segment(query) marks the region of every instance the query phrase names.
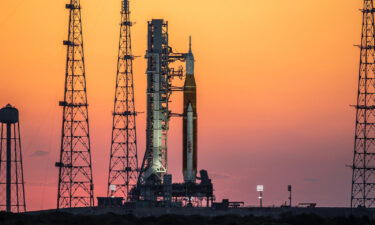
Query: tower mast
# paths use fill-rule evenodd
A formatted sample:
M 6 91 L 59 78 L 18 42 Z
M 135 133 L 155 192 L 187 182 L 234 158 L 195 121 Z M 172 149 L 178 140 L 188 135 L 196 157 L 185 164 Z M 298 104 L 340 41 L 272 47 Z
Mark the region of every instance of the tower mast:
M 360 49 L 360 61 L 358 87 L 358 92 L 356 108 L 356 118 L 355 139 L 353 163 L 352 167 L 353 171 L 352 178 L 351 208 L 360 207 L 370 208 L 375 206 L 375 39 L 374 10 L 373 0 L 364 0 L 362 12 L 363 14 L 362 31 Z
M 94 205 L 93 183 L 89 126 L 88 108 L 86 88 L 86 82 L 81 17 L 81 6 L 79 0 L 70 0 L 66 7 L 69 11 L 69 18 L 68 39 L 62 43 L 67 47 L 67 52 L 65 82 L 64 99 L 59 105 L 63 107 L 63 114 L 60 161 L 55 164 L 59 169 L 57 208 L 87 207 Z
M 131 29 L 132 23 L 130 19 L 129 0 L 121 0 L 122 4 L 121 13 L 120 36 L 119 45 L 117 71 L 115 96 L 113 116 L 112 138 L 110 154 L 110 159 L 108 183 L 108 196 L 122 197 L 126 200 L 130 199 L 129 191 L 137 184 L 138 174 L 137 142 L 136 133 L 136 114 L 134 100 L 133 62 L 134 58 L 132 54 L 131 35 Z

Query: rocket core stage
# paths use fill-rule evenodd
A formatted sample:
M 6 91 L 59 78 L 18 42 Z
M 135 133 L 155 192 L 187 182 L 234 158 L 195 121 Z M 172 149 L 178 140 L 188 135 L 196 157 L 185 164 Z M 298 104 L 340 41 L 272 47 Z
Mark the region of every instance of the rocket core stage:
M 189 45 L 189 51 L 186 57 L 186 77 L 184 85 L 184 97 L 183 126 L 183 175 L 185 183 L 195 183 L 196 179 L 197 169 L 197 118 L 196 95 L 196 84 L 194 74 L 194 56 L 192 52 L 191 45 L 191 38 L 190 36 Z

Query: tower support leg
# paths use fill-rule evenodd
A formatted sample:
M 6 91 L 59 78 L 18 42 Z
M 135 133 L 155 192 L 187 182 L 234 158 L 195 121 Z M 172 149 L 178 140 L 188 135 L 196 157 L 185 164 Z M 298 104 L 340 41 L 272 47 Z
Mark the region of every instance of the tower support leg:
M 11 124 L 9 123 L 5 126 L 7 126 L 7 137 L 6 135 L 7 144 L 6 149 L 7 147 L 6 158 L 7 156 L 6 165 L 6 210 L 7 212 L 11 212 L 11 170 Z

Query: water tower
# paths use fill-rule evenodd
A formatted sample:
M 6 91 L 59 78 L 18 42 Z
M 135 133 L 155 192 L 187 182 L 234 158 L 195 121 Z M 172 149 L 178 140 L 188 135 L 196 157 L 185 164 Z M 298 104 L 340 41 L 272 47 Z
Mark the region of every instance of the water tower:
M 19 114 L 17 109 L 9 104 L 0 110 L 0 134 L 1 138 L 0 151 L 0 211 L 15 212 L 26 212 L 23 172 L 22 157 L 20 136 L 19 119 Z

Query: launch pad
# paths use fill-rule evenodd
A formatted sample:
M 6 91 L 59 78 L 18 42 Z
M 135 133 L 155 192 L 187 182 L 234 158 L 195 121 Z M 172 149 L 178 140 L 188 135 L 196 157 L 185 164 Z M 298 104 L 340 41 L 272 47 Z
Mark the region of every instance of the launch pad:
M 143 207 L 180 207 L 184 206 L 189 207 L 212 207 L 214 199 L 213 190 L 213 185 L 211 180 L 208 176 L 207 171 L 201 169 L 200 174 L 200 183 L 192 182 L 176 183 L 172 183 L 172 176 L 169 174 L 165 174 L 163 183 L 157 184 L 142 184 L 138 185 L 133 191 L 132 195 L 137 197 L 133 201 L 138 203 L 136 204 Z M 154 199 L 146 198 L 153 195 Z

